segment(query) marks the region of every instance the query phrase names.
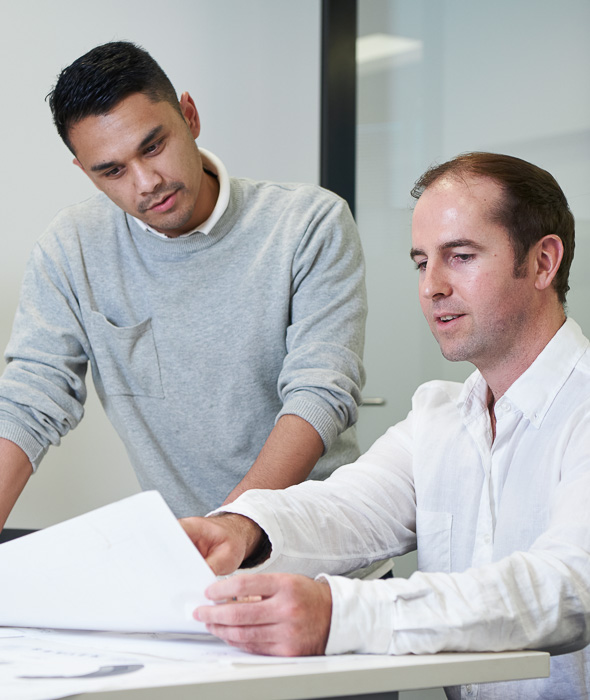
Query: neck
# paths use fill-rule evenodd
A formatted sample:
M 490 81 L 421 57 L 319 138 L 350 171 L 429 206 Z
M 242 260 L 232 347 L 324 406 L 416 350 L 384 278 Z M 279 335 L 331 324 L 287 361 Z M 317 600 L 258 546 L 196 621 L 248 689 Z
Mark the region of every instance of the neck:
M 566 319 L 564 308 L 560 305 L 552 315 L 540 316 L 531 332 L 525 334 L 526 338 L 521 342 L 513 346 L 509 355 L 505 356 L 493 367 L 478 367 L 488 386 L 488 409 L 491 417 L 493 434 L 495 435 L 495 419 L 494 408 L 496 403 L 512 385 L 532 364 L 561 327 Z
M 203 177 L 201 183 L 197 205 L 195 213 L 198 220 L 194 225 L 194 227 L 198 226 L 208 219 L 215 207 L 219 194 L 220 188 L 218 178 L 205 168 L 203 170 Z

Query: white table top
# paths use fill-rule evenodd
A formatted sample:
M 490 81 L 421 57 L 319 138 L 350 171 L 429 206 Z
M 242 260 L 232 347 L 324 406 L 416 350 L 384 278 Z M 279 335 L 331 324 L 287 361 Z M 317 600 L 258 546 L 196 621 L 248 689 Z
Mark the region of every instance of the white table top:
M 209 668 L 194 668 L 194 678 L 172 674 L 165 690 L 166 700 L 236 700 L 293 700 L 353 696 L 452 685 L 547 677 L 549 673 L 549 655 L 542 652 L 505 652 L 501 653 L 453 653 L 419 656 L 375 656 L 353 655 L 317 658 L 300 663 L 284 663 L 264 665 L 229 664 L 225 666 L 213 665 Z M 82 700 L 162 700 L 162 689 L 151 687 L 117 690 L 115 685 L 112 691 L 93 692 L 78 696 Z

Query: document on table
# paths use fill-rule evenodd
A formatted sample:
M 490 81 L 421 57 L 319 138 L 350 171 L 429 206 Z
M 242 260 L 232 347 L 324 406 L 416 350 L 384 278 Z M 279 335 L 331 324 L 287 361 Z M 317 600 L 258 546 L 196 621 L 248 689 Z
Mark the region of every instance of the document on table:
M 94 632 L 0 627 L 0 698 L 14 700 L 55 700 L 80 693 L 179 685 L 226 680 L 229 666 L 245 669 L 279 664 L 322 663 L 326 657 L 307 657 L 283 658 L 251 655 L 229 646 L 207 634 L 163 634 Z M 345 655 L 337 658 L 347 665 L 349 661 Z M 166 690 L 161 688 L 161 697 L 166 697 Z
M 186 534 L 158 491 L 148 491 L 98 509 L 59 524 L 0 545 L 0 626 L 144 632 L 192 633 L 204 631 L 204 626 L 191 616 L 197 606 L 208 603 L 204 595 L 205 588 L 215 580 L 215 576 Z
M 203 625 L 192 618 L 192 612 L 197 605 L 208 604 L 203 591 L 216 578 L 157 491 L 137 495 L 35 533 L 0 545 L 0 697 L 12 700 L 52 700 L 84 692 L 193 683 L 203 679 L 225 679 L 227 663 L 243 665 L 305 662 L 304 658 L 288 659 L 255 656 L 237 650 L 206 634 Z

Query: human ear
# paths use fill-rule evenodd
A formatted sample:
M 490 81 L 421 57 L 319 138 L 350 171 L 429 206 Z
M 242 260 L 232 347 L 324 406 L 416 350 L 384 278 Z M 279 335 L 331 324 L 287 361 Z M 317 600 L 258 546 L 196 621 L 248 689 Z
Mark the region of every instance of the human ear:
M 544 237 L 536 244 L 535 259 L 535 269 L 536 273 L 535 288 L 542 290 L 550 287 L 558 270 L 562 260 L 564 251 L 563 242 L 559 236 L 552 234 Z
M 194 138 L 198 138 L 200 131 L 200 120 L 198 112 L 194 102 L 192 98 L 188 92 L 184 92 L 181 96 L 180 101 L 180 107 L 184 118 Z

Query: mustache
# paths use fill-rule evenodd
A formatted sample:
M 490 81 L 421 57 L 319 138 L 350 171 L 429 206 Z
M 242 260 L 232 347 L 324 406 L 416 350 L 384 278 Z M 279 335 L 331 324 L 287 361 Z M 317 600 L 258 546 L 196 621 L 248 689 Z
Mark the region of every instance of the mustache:
M 173 182 L 162 185 L 147 198 L 143 201 L 139 203 L 137 208 L 140 213 L 145 213 L 153 206 L 159 203 L 175 192 L 185 188 L 184 183 L 180 182 Z

